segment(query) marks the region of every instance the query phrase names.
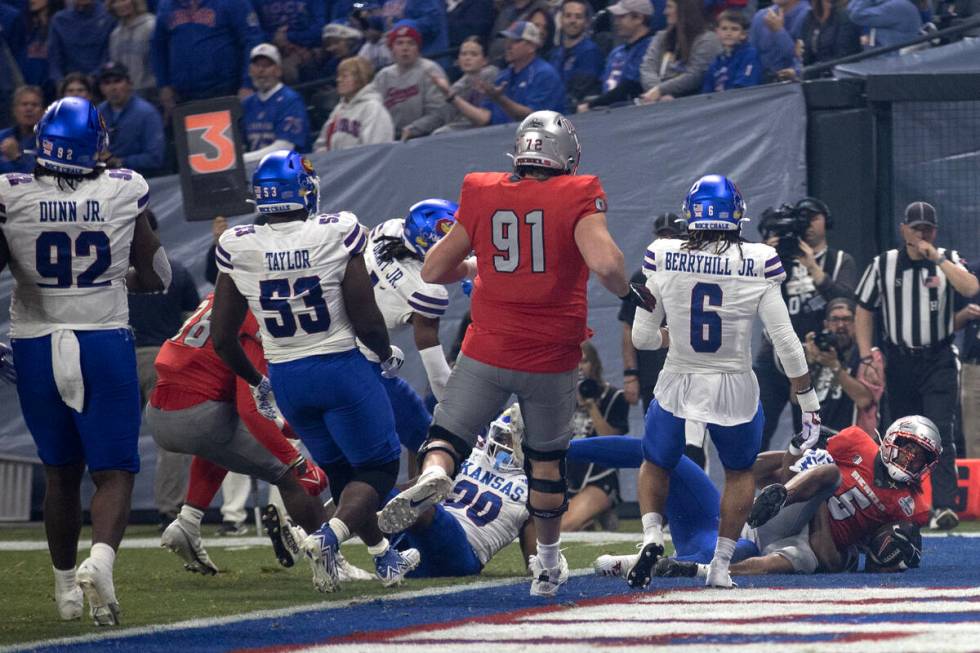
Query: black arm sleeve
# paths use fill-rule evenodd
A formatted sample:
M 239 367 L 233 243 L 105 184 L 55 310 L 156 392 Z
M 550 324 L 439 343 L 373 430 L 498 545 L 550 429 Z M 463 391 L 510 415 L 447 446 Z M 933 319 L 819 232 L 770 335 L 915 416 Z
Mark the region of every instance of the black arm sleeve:
M 215 258 L 216 244 L 212 244 L 207 252 L 206 259 L 205 276 L 206 280 L 212 284 L 215 284 L 217 279 L 218 271 Z

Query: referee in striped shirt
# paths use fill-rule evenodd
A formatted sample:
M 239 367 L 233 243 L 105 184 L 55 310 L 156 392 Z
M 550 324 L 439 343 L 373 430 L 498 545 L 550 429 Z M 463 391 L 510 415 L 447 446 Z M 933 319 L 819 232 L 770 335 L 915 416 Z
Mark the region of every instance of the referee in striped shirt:
M 938 227 L 936 209 L 922 201 L 908 205 L 900 230 L 906 247 L 888 251 L 876 256 L 865 272 L 857 289 L 856 337 L 862 362 L 861 373 L 871 382 L 877 381 L 871 366 L 873 331 L 875 313 L 880 311 L 884 334 L 882 347 L 886 365 L 885 384 L 891 416 L 920 414 L 932 420 L 941 432 L 943 450 L 939 463 L 932 473 L 933 504 L 932 527 L 944 530 L 955 528 L 959 521 L 953 509 L 957 485 L 953 434 L 958 395 L 956 354 L 952 346 L 955 304 L 975 295 L 980 287 L 976 277 L 968 271 L 955 251 L 933 246 Z

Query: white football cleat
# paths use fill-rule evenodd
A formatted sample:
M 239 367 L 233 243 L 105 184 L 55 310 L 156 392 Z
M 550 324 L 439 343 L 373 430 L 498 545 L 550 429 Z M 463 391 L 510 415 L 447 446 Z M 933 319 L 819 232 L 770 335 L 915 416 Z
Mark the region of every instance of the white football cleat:
M 408 488 L 395 497 L 384 506 L 378 515 L 378 525 L 381 531 L 387 534 L 398 533 L 405 530 L 414 524 L 423 512 L 445 498 L 451 492 L 452 480 L 441 467 L 435 466 L 429 468 L 421 475 L 413 486 Z
M 55 591 L 55 599 L 59 615 L 62 620 L 69 621 L 81 618 L 83 611 L 83 599 L 84 595 L 80 586 L 76 585 L 68 591 L 64 592 Z
M 199 531 L 178 516 L 164 531 L 161 537 L 160 546 L 168 549 L 184 560 L 184 568 L 189 571 L 206 575 L 215 575 L 220 571 L 212 561 L 203 546 L 202 539 Z
M 420 562 L 420 554 L 417 549 L 411 548 L 399 552 L 394 546 L 389 546 L 385 553 L 374 558 L 376 569 L 375 577 L 381 581 L 383 586 L 388 587 L 400 584 L 408 574 L 417 567 Z
M 559 568 L 546 569 L 537 555 L 529 555 L 529 571 L 532 577 L 530 596 L 555 597 L 559 587 L 567 581 L 569 576 L 569 568 L 564 555 L 559 553 Z
M 708 587 L 728 589 L 737 587 L 732 578 L 727 568 L 723 571 L 718 569 L 713 565 L 709 565 L 708 571 L 705 584 Z
M 593 566 L 594 571 L 597 576 L 626 578 L 629 570 L 633 568 L 639 558 L 639 554 L 613 555 L 606 554 L 601 556 L 594 561 Z
M 311 567 L 314 587 L 321 593 L 333 592 L 338 588 L 339 578 L 337 566 L 337 557 L 339 553 L 339 543 L 335 535 L 327 524 L 308 536 L 301 545 L 305 556 Z
M 78 583 L 90 607 L 90 612 L 95 624 L 101 626 L 118 625 L 120 621 L 120 609 L 115 594 L 111 572 L 100 568 L 97 562 L 91 558 L 87 558 L 79 567 L 76 573 Z
M 368 580 L 375 580 L 375 575 L 352 564 L 342 555 L 339 551 L 336 555 L 336 562 L 339 582 L 350 582 Z

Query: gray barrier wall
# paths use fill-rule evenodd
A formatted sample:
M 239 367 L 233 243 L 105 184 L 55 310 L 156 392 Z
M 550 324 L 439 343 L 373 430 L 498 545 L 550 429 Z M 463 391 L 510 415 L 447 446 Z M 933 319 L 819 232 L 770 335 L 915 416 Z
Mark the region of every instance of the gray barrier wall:
M 633 107 L 590 113 L 574 118 L 584 148 L 580 172 L 600 175 L 609 199 L 609 228 L 624 252 L 630 271 L 638 268 L 651 237 L 651 218 L 662 211 L 676 211 L 692 182 L 703 174 L 720 173 L 735 179 L 748 203 L 750 216 L 758 215 L 763 208 L 804 196 L 806 188 L 804 139 L 806 110 L 799 84 L 785 84 L 683 99 L 648 107 Z M 321 179 L 321 207 L 325 210 L 352 210 L 369 226 L 404 213 L 407 207 L 425 196 L 455 198 L 466 172 L 508 169 L 514 125 L 426 138 L 402 144 L 381 145 L 311 157 Z M 209 223 L 189 223 L 183 220 L 178 178 L 171 177 L 152 180 L 150 203 L 160 222 L 160 236 L 171 257 L 185 263 L 200 282 L 202 293 L 210 289 L 203 279 L 204 256 L 211 240 Z M 610 382 L 621 384 L 620 324 L 615 320 L 619 302 L 592 280 L 589 287 L 591 327 Z M 34 447 L 23 423 L 13 388 L 0 386 L 0 455 L 36 456 Z M 147 435 L 141 444 L 143 463 L 133 504 L 135 509 L 152 509 L 153 444 Z M 443 342 L 448 349 L 468 302 L 456 287 L 451 292 L 451 305 L 442 327 Z M 10 274 L 0 277 L 0 334 L 5 338 L 8 331 Z M 424 388 L 424 373 L 416 354 L 406 362 L 405 376 L 418 388 Z M 632 409 L 632 433 L 640 433 L 640 410 Z M 746 236 L 755 238 L 754 223 L 750 223 Z M 411 339 L 395 339 L 408 345 Z

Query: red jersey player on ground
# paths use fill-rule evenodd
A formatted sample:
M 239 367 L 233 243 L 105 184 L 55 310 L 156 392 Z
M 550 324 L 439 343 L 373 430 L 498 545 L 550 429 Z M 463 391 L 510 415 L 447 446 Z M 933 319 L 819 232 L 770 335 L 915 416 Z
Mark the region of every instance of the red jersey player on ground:
M 215 353 L 210 335 L 210 320 L 213 303 L 213 292 L 201 304 L 175 335 L 163 345 L 155 362 L 158 380 L 147 409 L 147 421 L 159 446 L 171 451 L 193 454 L 187 497 L 179 515 L 166 529 L 161 538 L 161 545 L 172 550 L 185 560 L 185 569 L 204 574 L 215 574 L 218 570 L 202 546 L 199 528 L 204 511 L 210 504 L 229 470 L 258 477 L 279 487 L 288 510 L 307 527 L 317 528 L 326 518 L 318 497 L 328 484 L 324 472 L 300 453 L 286 438 L 296 438 L 287 424 L 270 421 L 259 413 L 248 385 L 234 374 Z M 264 370 L 266 365 L 255 319 L 249 312 L 239 332 L 243 348 L 257 369 Z M 277 556 L 283 564 L 292 565 L 292 559 L 276 548 Z
M 385 532 L 398 532 L 414 523 L 419 514 L 448 495 L 458 463 L 469 455 L 478 433 L 500 412 L 512 393 L 517 394 L 526 426 L 524 449 L 530 494 L 528 508 L 536 524 L 537 554 L 528 559 L 533 578 L 530 594 L 552 596 L 567 577 L 567 564 L 559 550 L 560 517 L 567 508 L 564 458 L 570 436 L 570 420 L 576 404 L 575 391 L 581 342 L 588 338 L 586 286 L 590 269 L 608 290 L 649 310 L 653 305 L 627 283 L 622 254 L 606 230 L 606 198 L 598 178 L 576 174 L 580 153 L 578 138 L 569 120 L 554 111 L 537 111 L 518 126 L 513 154 L 513 173 L 470 173 L 464 180 L 455 227 L 427 254 L 421 277 L 428 283 L 449 283 L 476 276 L 470 309 L 473 320 L 420 454 L 423 471 L 416 484 L 388 503 L 379 516 L 379 525 Z

